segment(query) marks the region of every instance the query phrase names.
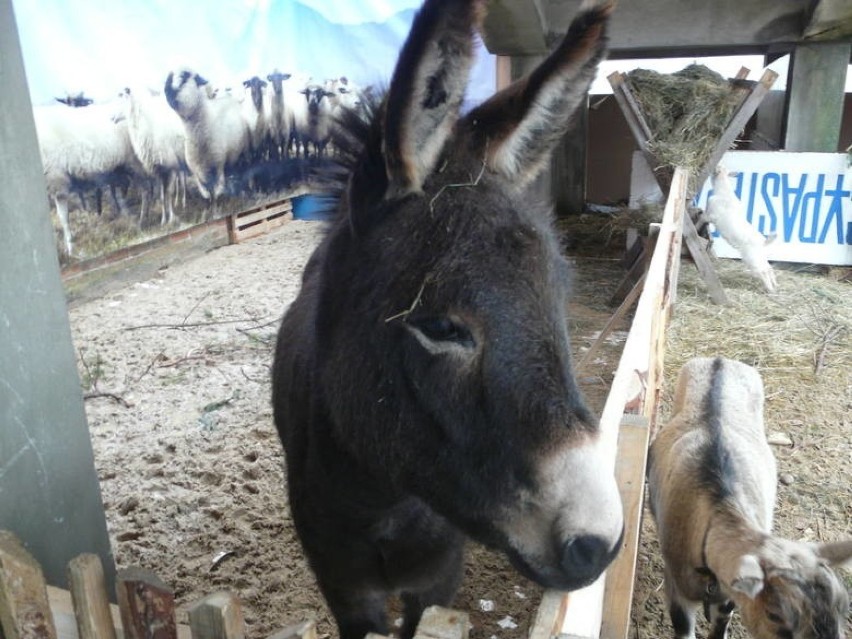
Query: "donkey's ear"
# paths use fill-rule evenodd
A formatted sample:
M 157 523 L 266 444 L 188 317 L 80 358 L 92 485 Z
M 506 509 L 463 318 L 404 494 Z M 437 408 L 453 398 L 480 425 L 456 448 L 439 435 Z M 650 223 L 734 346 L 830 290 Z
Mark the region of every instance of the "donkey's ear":
M 605 0 L 588 9 L 585 2 L 571 24 L 563 41 L 531 74 L 513 83 L 467 114 L 463 124 L 472 136 L 474 153 L 484 153 L 489 169 L 503 175 L 520 188 L 533 180 L 544 167 L 553 148 L 570 127 L 572 116 L 584 100 L 606 48 L 606 25 L 613 6 L 613 0 Z
M 383 153 L 388 180 L 386 199 L 398 197 L 420 190 L 424 181 L 433 170 L 443 146 L 457 119 L 473 58 L 473 33 L 483 19 L 485 0 L 427 0 L 415 18 L 409 35 L 400 54 L 390 85 L 383 120 Z

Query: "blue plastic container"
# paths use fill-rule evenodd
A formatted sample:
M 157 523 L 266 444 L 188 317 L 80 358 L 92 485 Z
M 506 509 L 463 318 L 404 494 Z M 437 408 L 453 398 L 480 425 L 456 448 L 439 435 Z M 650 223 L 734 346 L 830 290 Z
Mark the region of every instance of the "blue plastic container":
M 295 197 L 292 201 L 292 210 L 294 219 L 314 221 L 326 221 L 330 219 L 332 212 L 326 197 L 308 194 Z

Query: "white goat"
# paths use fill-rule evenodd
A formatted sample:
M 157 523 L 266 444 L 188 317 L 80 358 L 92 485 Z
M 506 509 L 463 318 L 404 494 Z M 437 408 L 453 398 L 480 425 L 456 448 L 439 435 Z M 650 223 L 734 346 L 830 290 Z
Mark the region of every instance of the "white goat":
M 59 105 L 34 108 L 34 115 L 48 194 L 53 200 L 63 233 L 65 248 L 68 255 L 73 256 L 73 238 L 68 219 L 68 199 L 77 183 L 110 184 L 110 178 L 119 173 L 140 175 L 142 170 L 131 146 L 127 123 L 123 121 L 115 122 L 121 108 L 115 103 L 106 103 L 74 108 Z M 116 208 L 120 211 L 123 207 L 113 191 Z
M 773 292 L 777 285 L 774 271 L 768 261 L 765 246 L 774 240 L 774 235 L 767 239 L 748 223 L 743 205 L 735 194 L 725 167 L 720 163 L 715 169 L 712 176 L 713 194 L 709 197 L 702 220 L 712 223 L 722 236 L 732 247 L 740 252 L 742 261 L 755 276 L 760 279 L 768 292 Z
M 231 97 L 225 96 L 211 100 L 205 91 L 206 80 L 191 70 L 184 69 L 168 74 L 165 85 L 165 95 L 169 104 L 182 119 L 186 134 L 186 158 L 188 166 L 196 180 L 201 196 L 210 203 L 202 219 L 206 219 L 210 209 L 215 215 L 218 198 L 226 191 L 226 171 L 237 166 L 250 148 L 251 140 L 249 128 L 241 113 L 240 103 Z
M 740 608 L 745 627 L 758 639 L 842 639 L 849 602 L 845 586 L 829 567 L 852 559 L 852 540 L 822 544 L 792 541 L 775 536 L 771 532 L 776 489 L 776 462 L 765 437 L 763 421 L 763 383 L 756 369 L 736 361 L 720 358 L 695 358 L 683 365 L 678 378 L 671 421 L 660 430 L 651 446 L 649 461 L 650 506 L 655 518 L 665 565 L 665 584 L 676 638 L 694 639 L 695 612 L 702 603 L 711 626 L 711 639 L 725 639 L 734 604 Z
M 159 182 L 162 208 L 161 225 L 172 222 L 175 216 L 172 198 L 176 187 L 180 185 L 186 168 L 185 133 L 183 124 L 180 118 L 161 95 L 153 95 L 146 90 L 136 91 L 126 88 L 123 93 L 130 140 L 133 149 L 146 173 Z

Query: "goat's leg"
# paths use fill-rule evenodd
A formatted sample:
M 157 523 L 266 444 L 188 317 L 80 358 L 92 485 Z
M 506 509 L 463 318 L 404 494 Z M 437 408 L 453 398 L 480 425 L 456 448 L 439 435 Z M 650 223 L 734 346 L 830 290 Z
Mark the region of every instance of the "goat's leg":
M 727 635 L 727 631 L 732 615 L 734 608 L 734 603 L 730 601 L 708 605 L 708 620 L 710 623 L 710 631 L 708 635 L 708 639 L 726 639 Z
M 696 614 L 700 604 L 684 598 L 677 589 L 669 575 L 665 575 L 664 580 L 669 607 L 669 613 L 676 639 L 695 639 L 695 624 Z

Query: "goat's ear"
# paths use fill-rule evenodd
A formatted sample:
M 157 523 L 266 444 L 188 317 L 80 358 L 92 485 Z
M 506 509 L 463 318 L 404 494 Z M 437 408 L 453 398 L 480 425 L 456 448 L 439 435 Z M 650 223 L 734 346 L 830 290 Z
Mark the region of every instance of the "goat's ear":
M 521 188 L 537 176 L 545 166 L 552 150 L 569 129 L 575 112 L 585 102 L 588 90 L 595 76 L 598 64 L 604 58 L 607 42 L 606 25 L 613 6 L 613 0 L 605 0 L 592 8 L 581 7 L 581 12 L 573 20 L 563 41 L 532 73 L 510 85 L 470 112 L 464 119 L 464 126 L 471 132 L 474 153 L 485 153 L 487 165 L 490 169 L 505 176 L 511 183 Z
M 852 539 L 843 541 L 822 543 L 823 544 L 814 544 L 814 549 L 817 555 L 829 563 L 829 565 L 843 567 L 848 569 L 852 569 Z
M 423 183 L 434 168 L 444 144 L 457 120 L 473 59 L 473 33 L 483 19 L 485 0 L 427 0 L 414 19 L 410 33 L 402 49 L 389 87 L 383 120 L 383 153 L 388 180 L 385 198 L 389 199 L 420 191 Z
M 744 555 L 740 559 L 736 574 L 730 584 L 730 588 L 735 591 L 744 594 L 753 600 L 763 588 L 764 584 L 764 572 L 756 555 Z

